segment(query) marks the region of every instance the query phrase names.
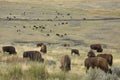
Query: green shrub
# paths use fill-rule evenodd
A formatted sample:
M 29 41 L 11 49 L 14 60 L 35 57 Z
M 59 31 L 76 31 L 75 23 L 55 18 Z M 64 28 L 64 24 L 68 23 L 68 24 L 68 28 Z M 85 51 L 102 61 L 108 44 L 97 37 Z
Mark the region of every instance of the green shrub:
M 112 68 L 112 70 L 113 74 L 118 75 L 116 76 L 120 77 L 120 67 L 116 67 L 118 66 Z
M 60 72 L 56 73 L 50 74 L 49 78 L 46 80 L 66 80 L 66 72 Z
M 105 73 L 105 72 L 99 69 L 91 69 L 90 68 L 89 73 L 87 73 L 85 77 L 83 77 L 85 78 L 81 80 L 118 80 L 118 76 L 114 74 Z
M 23 73 L 22 70 L 21 66 L 17 65 L 12 66 L 10 65 L 6 68 L 7 70 L 7 72 L 3 72 L 0 76 L 1 76 L 1 80 L 22 80 Z

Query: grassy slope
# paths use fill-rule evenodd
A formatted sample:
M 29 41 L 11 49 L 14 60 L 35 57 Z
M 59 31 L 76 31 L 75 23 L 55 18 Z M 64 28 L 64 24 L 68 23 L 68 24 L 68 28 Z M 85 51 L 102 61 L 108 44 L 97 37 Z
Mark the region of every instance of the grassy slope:
M 16 48 L 18 53 L 17 56 L 21 59 L 23 52 L 27 50 L 35 50 L 36 48 L 36 41 L 39 42 L 52 43 L 60 43 L 55 45 L 54 44 L 50 45 L 46 45 L 48 46 L 48 54 L 42 56 L 45 58 L 46 62 L 47 69 L 50 74 L 55 73 L 53 72 L 59 73 L 60 71 L 59 67 L 60 65 L 59 61 L 62 55 L 66 54 L 70 55 L 70 56 L 72 60 L 72 70 L 68 73 L 75 75 L 79 75 L 76 77 L 83 77 L 85 73 L 84 63 L 84 59 L 86 58 L 87 53 L 89 50 L 89 44 L 94 43 L 99 43 L 104 44 L 108 47 L 104 49 L 104 53 L 112 53 L 114 57 L 114 61 L 113 66 L 119 66 L 120 61 L 119 58 L 120 56 L 117 54 L 120 52 L 119 47 L 120 49 L 119 43 L 120 45 L 120 36 L 119 38 L 120 33 L 120 29 L 119 25 L 120 25 L 119 21 L 94 21 L 74 22 L 67 22 L 70 24 L 64 25 L 58 25 L 58 23 L 62 23 L 60 22 L 38 22 L 30 21 L 32 22 L 20 21 L 0 21 L 0 47 L 4 46 L 5 45 L 14 45 Z M 22 4 L 17 4 L 13 3 L 4 5 L 4 2 L 1 6 L 0 10 L 3 10 L 0 12 L 1 16 L 0 17 L 4 17 L 9 16 L 9 12 L 18 17 L 27 18 L 38 18 L 36 17 L 48 18 L 48 17 L 52 18 L 56 15 L 55 11 L 57 11 L 66 15 L 66 13 L 71 13 L 74 18 L 93 17 L 97 16 L 99 17 L 103 17 L 107 15 L 103 13 L 105 12 L 102 12 L 95 14 L 93 9 L 86 10 L 80 9 L 76 7 L 69 8 L 67 4 L 67 8 L 58 6 L 59 5 L 52 5 L 44 4 L 40 5 L 28 4 L 26 5 L 25 3 L 21 5 Z M 80 57 L 76 56 L 71 56 L 70 53 L 70 49 L 67 49 L 60 45 L 64 44 L 62 43 L 67 43 L 71 44 L 71 48 L 76 48 L 80 50 Z M 35 26 L 34 25 L 38 26 L 41 25 L 46 25 L 46 29 L 42 32 L 38 30 L 32 30 L 31 26 Z M 9 59 L 12 59 L 11 56 L 0 54 L 0 60 L 4 61 L 4 60 L 9 62 Z M 63 34 L 66 33 L 69 35 L 60 38 L 54 35 L 57 33 Z M 50 33 L 50 37 L 46 37 L 46 34 L 50 32 L 49 31 L 51 28 L 54 32 Z M 110 17 L 114 16 L 117 17 L 120 15 L 115 15 L 110 13 L 106 14 Z M 53 65 L 49 64 L 49 61 L 56 61 L 56 65 L 52 64 Z M 25 10 L 28 13 L 25 16 L 21 15 Z M 21 30 L 20 34 L 16 32 L 17 29 Z M 22 60 L 23 63 L 19 63 L 24 66 L 26 66 Z M 27 26 L 24 30 L 23 26 Z M 45 13 L 44 15 L 40 14 L 44 12 Z M 90 14 L 86 12 L 90 12 L 92 14 Z M 22 43 L 23 40 L 26 43 Z M 14 43 L 16 42 L 22 42 L 20 43 Z M 56 23 L 57 25 L 58 26 L 54 26 Z M 68 17 L 64 16 L 66 17 L 64 18 L 70 18 Z M 111 12 L 114 13 L 114 10 Z M 15 25 L 17 28 L 14 27 Z

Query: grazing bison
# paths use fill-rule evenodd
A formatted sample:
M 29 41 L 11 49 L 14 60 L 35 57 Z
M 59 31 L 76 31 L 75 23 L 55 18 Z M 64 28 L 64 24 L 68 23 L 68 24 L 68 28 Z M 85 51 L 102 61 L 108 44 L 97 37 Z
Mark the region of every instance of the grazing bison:
M 69 56 L 67 55 L 63 55 L 65 56 L 62 56 L 61 60 L 61 64 L 60 69 L 64 71 L 68 71 L 71 70 L 71 60 Z
M 11 46 L 3 46 L 2 48 L 3 52 L 8 52 L 10 54 L 17 54 L 16 49 L 15 51 L 15 47 Z
M 95 52 L 94 54 L 93 50 L 91 50 L 89 51 L 87 56 L 90 57 L 95 57 Z
M 79 56 L 80 56 L 79 51 L 78 49 L 71 49 L 71 56 L 73 53 L 78 55 Z
M 111 69 L 109 69 L 108 65 L 107 60 L 101 57 L 88 57 L 90 58 L 86 58 L 84 62 L 85 67 L 87 68 L 86 71 L 87 73 L 87 69 L 88 71 L 91 66 L 94 70 L 95 67 L 99 68 L 105 72 L 105 73 L 109 72 L 107 73 L 112 73 Z
M 69 47 L 71 45 L 66 43 L 62 45 L 65 47 Z
M 101 44 L 91 44 L 90 47 L 91 49 L 96 50 L 98 51 L 96 52 L 103 52 L 103 50 L 101 46 Z
M 113 57 L 112 54 L 99 54 L 96 56 L 100 57 L 105 58 L 110 66 L 112 66 L 113 61 Z
M 41 53 L 38 51 L 25 51 L 23 54 L 23 58 L 29 58 L 30 60 L 37 61 L 44 62 L 44 58 L 43 60 Z
M 61 35 L 57 33 L 56 36 L 60 36 Z

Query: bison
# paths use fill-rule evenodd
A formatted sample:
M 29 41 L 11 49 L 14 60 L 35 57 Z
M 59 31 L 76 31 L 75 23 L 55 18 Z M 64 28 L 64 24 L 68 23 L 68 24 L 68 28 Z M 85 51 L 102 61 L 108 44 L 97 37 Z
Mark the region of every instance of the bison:
M 79 51 L 78 49 L 71 49 L 71 56 L 73 53 L 78 55 L 79 56 L 80 56 Z
M 95 57 L 95 52 L 94 54 L 93 50 L 91 50 L 89 51 L 87 56 L 90 57 Z
M 40 51 L 44 53 L 47 53 L 47 47 L 44 43 L 41 47 L 41 50 Z
M 100 57 L 105 58 L 107 61 L 110 67 L 111 65 L 112 67 L 113 62 L 113 58 L 112 54 L 99 54 L 96 56 Z
M 70 71 L 71 69 L 71 60 L 69 56 L 68 55 L 64 55 L 64 57 L 63 55 L 60 62 L 61 64 L 60 69 L 64 71 Z
M 15 47 L 11 46 L 3 46 L 2 48 L 3 52 L 8 52 L 10 54 L 17 54 Z
M 107 60 L 101 57 L 88 57 L 90 58 L 86 58 L 84 62 L 85 67 L 87 68 L 86 71 L 87 73 L 87 69 L 88 71 L 91 66 L 94 70 L 95 67 L 99 68 L 105 72 L 106 73 L 112 73 L 111 69 L 109 69 L 108 65 Z
M 92 44 L 91 43 L 90 48 L 97 51 L 98 52 L 103 52 L 103 50 L 101 46 L 101 44 Z
M 28 58 L 33 61 L 37 61 L 44 62 L 44 58 L 43 60 L 41 53 L 38 51 L 25 51 L 23 54 L 23 58 Z
M 37 47 L 41 47 L 43 44 L 44 43 L 39 43 L 38 42 Z
M 40 43 L 36 45 L 38 46 L 36 47 L 41 47 L 40 52 L 47 53 L 47 46 L 45 44 L 41 43 Z
M 71 45 L 66 43 L 62 45 L 65 47 L 69 47 Z

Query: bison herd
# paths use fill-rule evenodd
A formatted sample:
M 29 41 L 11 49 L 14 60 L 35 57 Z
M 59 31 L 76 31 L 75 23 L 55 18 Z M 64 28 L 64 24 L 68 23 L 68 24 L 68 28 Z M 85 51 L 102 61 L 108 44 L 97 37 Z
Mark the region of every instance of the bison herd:
M 96 55 L 94 51 L 95 50 L 100 53 L 100 52 L 104 52 L 103 51 L 101 44 L 94 44 L 90 45 L 90 50 L 87 55 L 87 57 L 84 61 L 84 66 L 86 67 L 86 71 L 87 73 L 90 67 L 94 69 L 95 68 L 99 68 L 105 72 L 106 73 L 112 73 L 112 70 L 109 68 L 112 66 L 113 62 L 113 58 L 112 54 L 98 54 Z M 23 52 L 23 58 L 28 58 L 33 61 L 35 61 L 44 62 L 44 58 L 42 58 L 42 53 L 45 54 L 47 53 L 47 46 L 43 43 L 39 43 L 38 42 L 37 47 L 40 47 L 40 51 L 32 50 L 34 51 L 27 51 Z M 71 59 L 69 55 L 63 55 L 61 58 L 60 62 L 61 64 L 60 69 L 63 71 L 70 71 L 71 69 Z M 4 53 L 7 52 L 10 54 L 17 54 L 16 49 L 15 51 L 15 47 L 11 46 L 3 46 L 2 49 Z M 79 57 L 80 55 L 80 54 L 78 49 L 71 49 L 71 55 L 74 54 L 78 55 Z
M 92 50 L 96 50 L 98 52 L 102 52 L 103 50 L 100 44 L 93 44 L 91 45 L 90 46 L 91 50 L 89 51 L 87 56 L 89 57 L 87 59 L 86 57 L 84 64 L 87 70 L 86 69 L 86 73 L 87 71 L 90 67 L 94 69 L 96 66 L 96 68 L 100 68 L 102 70 L 106 73 L 112 73 L 112 70 L 108 67 L 111 66 L 112 66 L 113 62 L 113 58 L 112 54 L 101 54 L 95 55 L 94 51 Z

